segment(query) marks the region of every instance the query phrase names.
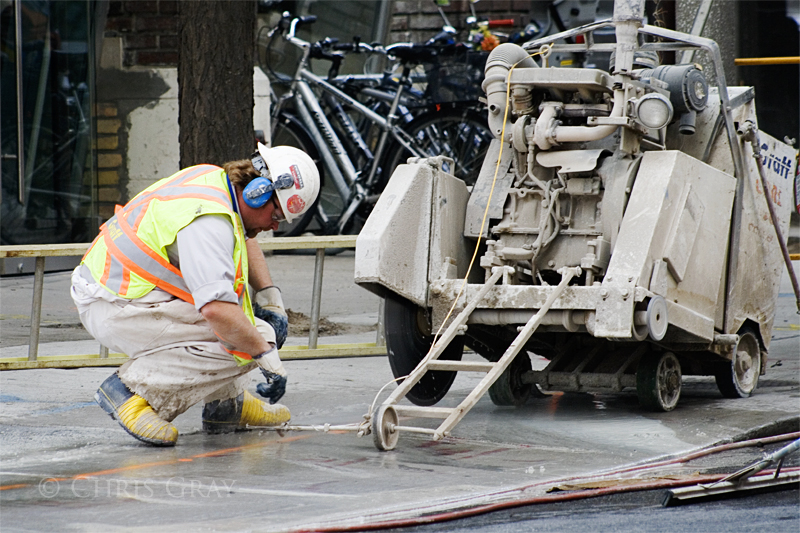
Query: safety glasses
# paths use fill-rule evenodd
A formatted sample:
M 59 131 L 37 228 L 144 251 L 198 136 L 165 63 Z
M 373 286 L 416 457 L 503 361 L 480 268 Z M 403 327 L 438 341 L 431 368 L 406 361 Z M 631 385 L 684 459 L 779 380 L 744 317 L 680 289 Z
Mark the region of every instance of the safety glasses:
M 274 207 L 272 215 L 272 220 L 275 222 L 284 222 L 286 219 L 279 201 L 277 195 L 273 195 L 271 199 L 273 202 Z

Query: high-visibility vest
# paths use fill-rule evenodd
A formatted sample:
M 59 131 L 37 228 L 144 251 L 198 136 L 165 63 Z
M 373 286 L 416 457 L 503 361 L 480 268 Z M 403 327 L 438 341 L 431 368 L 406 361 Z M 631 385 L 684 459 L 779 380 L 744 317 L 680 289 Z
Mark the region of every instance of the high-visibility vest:
M 114 216 L 101 226 L 101 230 L 82 260 L 98 283 L 113 294 L 126 299 L 136 299 L 144 296 L 157 287 L 187 302 L 195 303 L 179 269 L 170 264 L 166 248 L 176 240 L 178 232 L 199 216 L 210 214 L 225 215 L 229 217 L 234 228 L 235 241 L 233 259 L 236 270 L 234 289 L 245 314 L 253 325 L 255 320 L 248 290 L 248 271 L 244 229 L 238 215 L 234 210 L 233 189 L 223 169 L 212 165 L 198 165 L 180 171 L 155 183 L 137 195 L 123 207 L 117 206 Z M 225 347 L 243 365 L 253 360 L 249 354 Z

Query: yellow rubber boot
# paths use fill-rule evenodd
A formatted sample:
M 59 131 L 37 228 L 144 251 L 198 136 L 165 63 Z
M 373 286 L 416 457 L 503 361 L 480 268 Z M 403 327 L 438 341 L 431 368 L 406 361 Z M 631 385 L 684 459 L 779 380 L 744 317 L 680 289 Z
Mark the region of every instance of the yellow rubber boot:
M 270 404 L 256 398 L 245 390 L 244 394 L 240 426 L 244 427 L 248 425 L 255 426 L 277 426 L 289 421 L 291 416 L 289 409 L 280 403 Z
M 178 436 L 178 431 L 176 427 L 160 418 L 144 398 L 135 395 L 121 405 L 118 412 L 118 419 L 121 425 L 134 437 L 148 443 L 166 446 L 171 446 L 176 443 Z
M 97 403 L 131 435 L 137 439 L 150 444 L 160 446 L 174 446 L 178 437 L 178 431 L 176 427 L 160 418 L 145 399 L 138 395 L 134 394 L 126 387 L 115 373 L 102 384 L 94 396 Z
M 276 426 L 289 421 L 291 417 L 289 410 L 286 406 L 279 404 L 271 405 L 258 399 L 246 391 L 237 397 L 224 400 L 216 400 L 205 404 L 203 411 L 203 430 L 210 434 L 226 433 L 244 429 L 249 425 L 254 426 Z

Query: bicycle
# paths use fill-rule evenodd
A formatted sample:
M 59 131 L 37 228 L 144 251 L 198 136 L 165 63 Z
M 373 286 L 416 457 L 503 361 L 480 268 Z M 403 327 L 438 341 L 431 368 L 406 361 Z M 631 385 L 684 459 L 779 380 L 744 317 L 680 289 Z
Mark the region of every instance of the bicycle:
M 432 47 L 403 44 L 383 48 L 359 43 L 341 45 L 330 39 L 311 44 L 296 37 L 297 26 L 313 23 L 315 16 L 292 18 L 286 13 L 269 35 L 270 41 L 278 33 L 287 42 L 301 50 L 302 54 L 287 91 L 274 105 L 271 141 L 273 145 L 288 144 L 305 150 L 320 166 L 322 189 L 316 206 L 291 225 L 280 228 L 279 233 L 287 236 L 300 234 L 310 228 L 324 234 L 344 234 L 358 231 L 396 166 L 410 156 L 426 157 L 443 154 L 455 159 L 455 174 L 473 182 L 492 137 L 484 120 L 475 108 L 475 104 L 430 105 L 408 90 L 411 67 L 440 53 Z M 393 99 L 386 112 L 377 112 L 337 86 L 336 74 L 344 52 L 356 50 L 392 54 L 401 61 L 402 73 L 393 93 L 384 89 L 383 102 L 390 93 Z M 403 97 L 414 96 L 407 101 L 418 101 L 420 112 L 407 124 L 398 117 L 398 109 Z M 307 67 L 311 58 L 333 61 L 327 79 L 317 76 Z M 359 117 L 360 125 L 353 120 L 351 113 Z M 322 92 L 319 98 L 313 89 Z M 293 111 L 286 110 L 290 103 Z

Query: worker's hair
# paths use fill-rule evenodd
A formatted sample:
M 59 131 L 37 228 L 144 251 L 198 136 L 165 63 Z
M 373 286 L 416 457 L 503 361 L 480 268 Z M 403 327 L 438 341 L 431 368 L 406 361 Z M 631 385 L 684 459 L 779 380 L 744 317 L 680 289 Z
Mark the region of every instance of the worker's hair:
M 260 177 L 260 173 L 255 168 L 250 160 L 238 160 L 225 163 L 223 167 L 233 185 L 243 188 L 249 184 L 255 178 Z

